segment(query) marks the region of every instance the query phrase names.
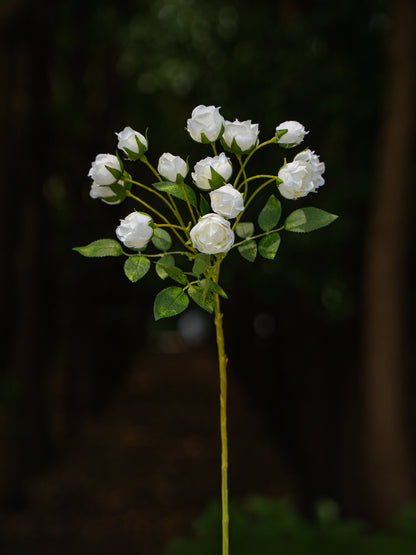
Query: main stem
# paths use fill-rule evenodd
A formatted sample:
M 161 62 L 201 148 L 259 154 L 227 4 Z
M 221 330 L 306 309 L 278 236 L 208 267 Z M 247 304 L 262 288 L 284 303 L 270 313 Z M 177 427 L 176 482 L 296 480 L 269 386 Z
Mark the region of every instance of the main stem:
M 218 351 L 220 386 L 220 423 L 221 445 L 221 488 L 222 510 L 222 555 L 229 555 L 229 520 L 228 497 L 228 451 L 227 428 L 227 415 L 226 411 L 227 399 L 227 371 L 226 373 L 228 359 L 225 353 L 223 325 L 223 316 L 220 309 L 220 299 L 218 294 L 214 294 L 214 307 L 216 334 L 216 338 Z M 214 277 L 214 281 L 218 282 L 220 265 L 220 259 L 217 262 L 217 270 Z

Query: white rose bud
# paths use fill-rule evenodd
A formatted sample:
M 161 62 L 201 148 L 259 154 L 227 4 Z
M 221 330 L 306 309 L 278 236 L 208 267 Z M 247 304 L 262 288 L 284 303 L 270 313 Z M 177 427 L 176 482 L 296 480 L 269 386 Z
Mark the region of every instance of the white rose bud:
M 237 154 L 248 154 L 254 147 L 258 145 L 259 141 L 258 137 L 259 133 L 259 128 L 258 124 L 252 124 L 250 119 L 242 122 L 237 119 L 233 122 L 225 121 L 223 134 L 222 135 L 222 141 L 225 148 L 230 151 Z
M 290 148 L 299 145 L 303 140 L 305 136 L 310 131 L 306 131 L 303 125 L 296 121 L 285 121 L 276 127 L 276 137 L 277 143 L 286 148 Z
M 223 217 L 227 219 L 235 218 L 238 214 L 244 210 L 244 203 L 242 194 L 230 184 L 226 184 L 210 193 L 211 205 L 213 211 Z
M 220 137 L 223 127 L 224 119 L 219 112 L 220 107 L 199 105 L 192 111 L 191 118 L 187 120 L 187 129 L 192 139 L 200 143 L 213 143 Z
M 140 133 L 127 126 L 120 133 L 115 133 L 118 138 L 118 143 L 117 147 L 121 150 L 123 150 L 128 157 L 132 160 L 136 160 L 142 156 L 147 151 L 148 147 L 148 143 L 146 138 Z
M 292 199 L 296 199 L 305 196 L 311 192 L 316 192 L 316 189 L 324 184 L 324 180 L 322 176 L 325 170 L 325 164 L 319 161 L 319 157 L 312 151 L 308 149 L 295 156 L 293 162 L 288 163 L 279 170 L 278 177 L 282 182 L 278 186 L 280 192 L 285 198 Z
M 163 153 L 159 160 L 158 167 L 158 172 L 165 178 L 170 181 L 178 183 L 183 182 L 185 177 L 188 172 L 188 168 L 187 164 L 181 157 L 172 155 L 171 153 Z
M 223 152 L 219 155 L 214 157 L 208 157 L 196 163 L 192 174 L 192 178 L 197 187 L 203 190 L 209 190 L 214 187 L 225 183 L 229 180 L 232 174 L 232 166 L 228 157 Z
M 107 204 L 118 204 L 121 202 L 120 198 L 116 195 L 110 187 L 106 186 L 100 186 L 93 182 L 92 182 L 89 194 L 91 198 L 96 199 L 100 199 Z
M 118 180 L 122 173 L 122 168 L 119 159 L 115 155 L 107 154 L 98 154 L 95 160 L 92 164 L 88 174 L 98 186 L 114 184 Z
M 234 243 L 234 233 L 231 228 L 229 221 L 217 214 L 210 213 L 203 216 L 191 230 L 190 235 L 193 247 L 203 254 L 216 254 L 228 252 Z
M 151 227 L 152 219 L 149 215 L 138 212 L 133 212 L 124 219 L 120 220 L 120 224 L 116 229 L 116 234 L 119 240 L 124 243 L 125 246 L 135 249 L 142 249 L 147 245 L 153 234 L 153 228 Z

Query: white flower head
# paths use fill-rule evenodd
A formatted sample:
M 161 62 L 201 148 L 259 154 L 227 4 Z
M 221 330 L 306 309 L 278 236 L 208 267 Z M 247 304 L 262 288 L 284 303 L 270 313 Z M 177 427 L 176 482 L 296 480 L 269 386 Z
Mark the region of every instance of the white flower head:
M 95 183 L 100 186 L 114 184 L 121 177 L 123 169 L 117 156 L 110 154 L 98 154 L 93 162 L 89 171 L 88 176 L 92 178 Z
M 231 228 L 229 221 L 214 213 L 210 213 L 203 216 L 191 230 L 190 235 L 193 247 L 203 254 L 216 254 L 228 252 L 234 243 L 234 233 Z
M 319 157 L 312 150 L 308 149 L 294 156 L 293 161 L 283 166 L 278 173 L 278 177 L 281 182 L 278 186 L 279 190 L 283 197 L 290 199 L 296 199 L 305 196 L 311 192 L 316 192 L 317 189 L 324 184 L 324 180 L 322 176 L 325 170 L 325 164 L 319 161 Z
M 146 246 L 153 234 L 152 219 L 149 215 L 139 212 L 132 212 L 124 219 L 120 220 L 120 224 L 116 229 L 116 234 L 119 240 L 127 247 L 140 250 Z
M 209 190 L 227 182 L 231 177 L 233 168 L 228 157 L 222 152 L 220 155 L 212 157 L 207 157 L 197 162 L 191 175 L 196 186 L 202 190 Z
M 304 140 L 305 135 L 309 133 L 302 124 L 296 121 L 285 121 L 276 127 L 276 139 L 278 144 L 286 148 L 290 148 L 298 145 Z
M 142 156 L 147 151 L 148 147 L 148 142 L 146 138 L 140 133 L 127 126 L 120 133 L 115 133 L 118 138 L 118 143 L 117 147 L 121 150 L 127 155 L 129 159 L 136 160 Z
M 122 201 L 117 194 L 115 194 L 111 187 L 98 185 L 94 182 L 92 182 L 89 194 L 90 197 L 94 199 L 100 199 L 107 204 L 118 204 Z
M 220 107 L 199 105 L 192 112 L 191 117 L 187 121 L 187 130 L 194 141 L 201 143 L 212 143 L 219 139 L 223 129 L 224 119 L 219 112 Z
M 226 184 L 210 193 L 211 206 L 213 211 L 224 218 L 228 219 L 235 218 L 238 214 L 244 210 L 244 203 L 242 194 L 230 184 Z
M 172 155 L 171 153 L 163 153 L 159 159 L 158 168 L 158 172 L 166 179 L 172 182 L 180 183 L 183 182 L 188 172 L 188 167 L 186 162 L 181 157 Z
M 225 149 L 237 154 L 246 154 L 250 152 L 258 145 L 259 141 L 258 137 L 259 133 L 259 124 L 252 124 L 251 120 L 248 120 L 241 122 L 237 119 L 233 122 L 225 121 L 224 126 L 224 130 L 222 136 L 222 142 Z

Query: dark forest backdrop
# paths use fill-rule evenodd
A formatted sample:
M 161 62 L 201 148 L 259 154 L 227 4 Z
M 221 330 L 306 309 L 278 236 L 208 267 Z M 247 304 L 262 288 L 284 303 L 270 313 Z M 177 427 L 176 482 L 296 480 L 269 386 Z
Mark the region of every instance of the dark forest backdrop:
M 166 151 L 191 155 L 191 165 L 203 156 L 184 130 L 186 119 L 197 104 L 221 106 L 225 118 L 259 121 L 263 140 L 273 134 L 276 124 L 288 119 L 300 120 L 310 131 L 309 142 L 327 165 L 326 184 L 319 192 L 319 206 L 341 216 L 330 229 L 303 237 L 287 237 L 276 262 L 231 260 L 225 279 L 233 295 L 225 307 L 231 371 L 263 419 L 264 427 L 291 473 L 293 493 L 306 514 L 316 499 L 325 495 L 336 500 L 345 514 L 382 521 L 414 499 L 415 439 L 415 235 L 412 223 L 415 176 L 415 6 L 412 0 L 339 0 L 335 2 L 212 0 L 127 0 L 55 1 L 3 0 L 0 6 L 0 163 L 2 256 L 0 413 L 1 417 L 0 498 L 4 513 L 27 510 L 27 484 L 33 476 L 46 473 L 72 450 L 87 419 L 100 417 L 115 399 L 137 353 L 155 350 L 155 338 L 161 330 L 174 330 L 175 322 L 151 323 L 151 309 L 154 287 L 150 279 L 132 287 L 114 260 L 86 261 L 70 250 L 100 237 L 112 237 L 119 218 L 126 216 L 126 206 L 110 207 L 89 198 L 88 168 L 97 153 L 114 151 L 115 133 L 127 125 L 143 132 L 149 126 L 150 158 Z M 273 168 L 273 150 L 265 153 L 262 162 Z

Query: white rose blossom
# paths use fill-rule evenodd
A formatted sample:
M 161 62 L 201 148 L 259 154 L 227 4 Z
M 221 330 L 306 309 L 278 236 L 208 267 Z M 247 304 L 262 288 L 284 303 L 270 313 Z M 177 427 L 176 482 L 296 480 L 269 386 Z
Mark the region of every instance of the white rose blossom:
M 120 133 L 115 133 L 118 138 L 118 143 L 117 147 L 121 150 L 123 150 L 128 157 L 133 160 L 136 160 L 146 152 L 148 148 L 148 142 L 146 138 L 140 133 L 127 126 Z
M 322 175 L 325 170 L 325 164 L 319 161 L 319 156 L 309 149 L 308 149 L 294 156 L 293 161 L 287 164 L 280 169 L 278 173 L 278 178 L 283 182 L 278 185 L 279 190 L 283 197 L 290 199 L 296 199 L 305 196 L 311 192 L 316 192 L 316 189 L 323 185 L 325 181 Z
M 98 185 L 94 182 L 92 182 L 89 194 L 90 197 L 94 199 L 100 199 L 107 204 L 118 204 L 121 202 L 117 195 L 112 191 L 111 187 Z
M 159 159 L 158 168 L 158 172 L 165 178 L 170 181 L 174 182 L 179 183 L 183 181 L 188 172 L 188 168 L 187 164 L 181 157 L 172 155 L 171 153 L 163 153 Z
M 122 168 L 119 160 L 116 155 L 108 154 L 98 154 L 93 162 L 89 171 L 88 176 L 92 178 L 95 183 L 100 186 L 105 185 L 110 185 L 115 183 L 118 178 L 114 176 L 112 172 L 108 168 L 112 168 L 116 172 L 120 172 L 120 177 L 122 172 Z
M 258 137 L 259 133 L 259 124 L 252 124 L 251 120 L 248 120 L 241 122 L 237 119 L 233 122 L 225 121 L 222 137 L 223 144 L 227 150 L 229 150 L 238 154 L 248 154 L 254 147 L 258 145 L 259 141 Z
M 224 119 L 219 112 L 220 107 L 199 105 L 192 112 L 191 117 L 187 121 L 187 129 L 192 139 L 200 143 L 212 143 L 218 140 L 222 131 L 224 123 Z
M 119 240 L 127 247 L 140 250 L 146 246 L 153 234 L 153 227 L 151 227 L 152 219 L 149 215 L 139 212 L 132 212 L 124 219 L 120 220 L 120 224 L 116 229 L 116 234 Z
M 234 243 L 234 233 L 231 228 L 229 221 L 217 214 L 213 213 L 209 213 L 200 218 L 197 224 L 190 230 L 190 235 L 193 247 L 203 254 L 216 254 L 229 252 Z
M 235 218 L 238 214 L 244 210 L 244 203 L 242 194 L 230 184 L 226 184 L 210 193 L 211 205 L 213 211 L 224 218 L 228 219 Z
M 233 168 L 228 157 L 222 152 L 220 155 L 212 157 L 207 157 L 197 162 L 191 175 L 194 182 L 199 189 L 204 190 L 210 190 L 212 185 L 218 180 L 218 176 L 215 176 L 212 171 L 213 170 L 223 179 L 223 183 L 226 183 L 231 177 Z
M 276 127 L 276 135 L 277 143 L 286 148 L 290 148 L 299 145 L 304 139 L 305 135 L 309 133 L 302 124 L 296 121 L 285 121 Z

